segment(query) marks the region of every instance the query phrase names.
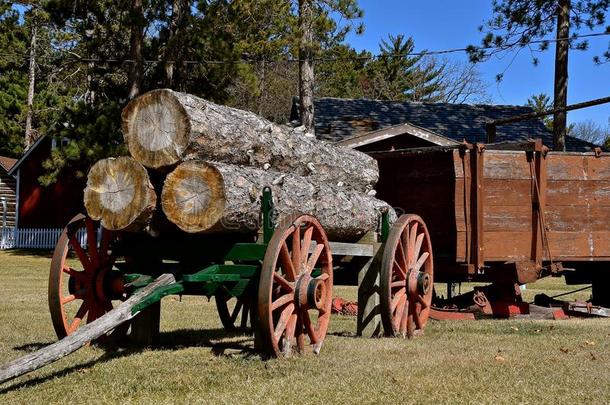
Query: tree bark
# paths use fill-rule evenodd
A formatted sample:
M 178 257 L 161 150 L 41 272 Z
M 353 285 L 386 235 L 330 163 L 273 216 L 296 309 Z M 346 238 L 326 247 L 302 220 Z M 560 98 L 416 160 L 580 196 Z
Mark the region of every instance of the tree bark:
M 164 54 L 164 67 L 165 73 L 164 86 L 168 88 L 173 88 L 176 64 L 183 50 L 183 42 L 187 24 L 187 17 L 189 14 L 191 0 L 173 0 L 172 5 L 172 15 L 169 28 L 170 33 Z M 178 80 L 181 76 L 180 71 L 178 73 Z
M 143 77 L 143 54 L 144 20 L 142 0 L 132 0 L 131 19 L 130 52 L 131 61 L 129 72 L 129 87 L 128 98 L 131 100 L 140 94 Z
M 132 309 L 158 287 L 169 285 L 175 282 L 174 276 L 170 274 L 163 274 L 150 284 L 137 292 L 119 306 L 93 322 L 83 326 L 74 333 L 50 345 L 8 363 L 0 368 L 0 384 L 14 378 L 35 370 L 60 359 L 74 352 L 88 343 L 109 332 L 121 324 L 133 318 L 138 313 L 132 314 Z
M 554 94 L 554 111 L 553 124 L 554 150 L 561 151 L 565 151 L 565 138 L 567 134 L 567 114 L 565 110 L 561 111 L 567 107 L 568 74 L 568 67 L 569 39 L 569 26 L 570 0 L 559 0 L 557 19 L 557 35 L 555 63 Z
M 173 165 L 181 161 L 192 159 L 209 160 L 292 173 L 302 176 L 316 175 L 333 184 L 341 182 L 346 186 L 365 191 L 372 189 L 378 178 L 377 162 L 365 154 L 348 148 L 335 146 L 305 134 L 297 128 L 289 128 L 275 124 L 253 113 L 215 104 L 192 95 L 164 89 L 149 92 L 130 102 L 122 112 L 122 126 L 125 139 L 132 156 L 147 167 L 160 168 Z
M 299 108 L 301 123 L 305 128 L 307 132 L 314 132 L 314 72 L 312 47 L 313 43 L 313 6 L 311 0 L 299 0 L 299 28 L 300 32 L 299 55 Z
M 157 198 L 145 168 L 135 160 L 129 157 L 101 159 L 92 167 L 88 175 L 87 185 L 84 192 L 84 202 L 87 212 L 91 218 L 101 221 L 102 226 L 107 229 L 114 230 L 140 231 L 146 229 L 150 223 L 155 210 Z
M 363 193 L 324 183 L 314 176 L 304 177 L 241 166 L 218 163 L 209 163 L 201 161 L 189 161 L 181 164 L 166 177 L 162 193 L 162 208 L 167 218 L 185 232 L 193 233 L 200 232 L 256 232 L 260 227 L 259 219 L 261 206 L 260 198 L 265 186 L 271 186 L 278 223 L 294 213 L 304 213 L 313 215 L 318 218 L 331 239 L 335 241 L 355 241 L 376 227 L 382 209 L 389 208 L 386 203 Z
M 35 88 L 36 49 L 37 33 L 36 21 L 33 21 L 31 42 L 30 45 L 29 72 L 29 83 L 27 99 L 27 111 L 25 127 L 25 150 L 29 149 L 36 140 L 32 126 L 33 114 L 33 103 Z

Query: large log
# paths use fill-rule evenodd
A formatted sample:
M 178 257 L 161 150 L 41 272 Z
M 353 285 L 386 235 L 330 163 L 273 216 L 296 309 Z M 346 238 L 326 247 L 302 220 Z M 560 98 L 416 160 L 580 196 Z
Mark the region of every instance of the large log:
M 140 312 L 132 313 L 132 309 L 143 300 L 158 287 L 169 285 L 175 282 L 174 276 L 170 274 L 162 274 L 153 282 L 140 290 L 116 308 L 107 313 L 93 322 L 81 327 L 74 333 L 52 344 L 27 355 L 9 362 L 0 368 L 0 384 L 4 382 L 44 366 L 62 358 L 74 352 L 88 343 L 111 331 L 120 325 L 136 316 Z
M 124 109 L 122 115 L 122 126 L 125 139 L 132 156 L 147 167 L 154 168 L 169 166 L 187 159 L 200 159 L 293 173 L 302 176 L 314 174 L 336 184 L 340 181 L 347 186 L 366 191 L 373 188 L 378 178 L 378 167 L 374 159 L 360 152 L 318 140 L 298 129 L 277 125 L 253 113 L 215 104 L 195 96 L 166 89 L 161 89 L 149 92 L 131 101 Z
M 168 219 L 184 231 L 191 233 L 200 232 L 253 232 L 259 229 L 260 199 L 264 186 L 270 186 L 273 192 L 277 221 L 296 213 L 307 213 L 317 217 L 332 240 L 339 241 L 354 241 L 376 227 L 382 209 L 389 208 L 386 203 L 361 192 L 314 180 L 319 178 L 301 176 L 221 163 L 208 163 L 201 161 L 189 161 L 181 164 L 166 177 L 161 196 L 162 208 Z
M 88 174 L 87 185 L 84 192 L 84 202 L 88 215 L 96 220 L 101 220 L 102 227 L 112 230 L 121 230 L 125 229 L 135 231 L 143 230 L 149 224 L 155 209 L 157 197 L 146 170 L 141 164 L 129 157 L 120 157 L 101 160 L 94 164 Z

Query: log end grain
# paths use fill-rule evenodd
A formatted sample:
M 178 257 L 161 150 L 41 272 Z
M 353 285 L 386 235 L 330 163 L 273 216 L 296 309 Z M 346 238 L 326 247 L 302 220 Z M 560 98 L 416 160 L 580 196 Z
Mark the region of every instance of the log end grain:
M 172 172 L 168 175 L 164 183 L 162 194 L 162 209 L 168 219 L 184 231 L 191 233 L 202 232 L 209 229 L 221 219 L 225 209 L 225 193 L 223 177 L 219 170 L 212 165 L 202 162 L 190 161 L 181 164 Z
M 95 220 L 100 220 L 103 227 L 112 230 L 142 230 L 147 226 L 154 212 L 156 203 L 156 195 L 145 168 L 135 160 L 129 157 L 101 159 L 90 170 L 84 194 L 84 202 L 88 215 Z
M 173 91 L 168 89 L 157 89 L 149 92 L 133 100 L 122 111 L 122 128 L 125 140 L 131 155 L 138 161 L 147 167 L 154 168 L 159 168 L 172 165 L 180 161 L 189 141 L 189 136 L 191 129 L 190 120 L 184 108 L 174 95 Z

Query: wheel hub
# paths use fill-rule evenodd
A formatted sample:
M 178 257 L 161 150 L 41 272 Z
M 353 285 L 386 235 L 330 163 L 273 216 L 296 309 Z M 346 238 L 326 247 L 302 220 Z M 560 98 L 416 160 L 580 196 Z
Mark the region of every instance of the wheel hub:
M 431 279 L 429 274 L 425 272 L 410 270 L 407 279 L 407 290 L 410 295 L 426 295 L 429 291 L 431 283 Z
M 299 277 L 296 283 L 295 294 L 295 302 L 298 307 L 304 309 L 314 309 L 321 310 L 325 308 L 327 299 L 327 287 L 323 280 L 316 279 L 307 274 L 304 274 Z

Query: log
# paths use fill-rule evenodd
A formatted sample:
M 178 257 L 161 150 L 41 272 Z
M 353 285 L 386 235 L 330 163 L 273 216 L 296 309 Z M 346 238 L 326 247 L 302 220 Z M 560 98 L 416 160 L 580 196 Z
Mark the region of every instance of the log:
M 52 344 L 27 355 L 9 362 L 0 368 L 0 383 L 4 382 L 37 369 L 60 359 L 74 352 L 88 343 L 111 331 L 121 324 L 135 317 L 138 313 L 132 314 L 132 309 L 141 302 L 158 287 L 169 285 L 175 282 L 173 274 L 163 274 L 150 284 L 135 293 L 128 299 L 117 307 L 91 323 L 81 327 L 74 333 Z
M 277 217 L 276 222 L 296 213 L 305 213 L 317 216 L 332 241 L 355 241 L 377 226 L 381 210 L 388 207 L 386 203 L 361 192 L 321 182 L 319 178 L 301 176 L 215 162 L 188 161 L 181 164 L 168 175 L 164 183 L 161 198 L 161 206 L 167 218 L 182 230 L 189 233 L 206 232 L 256 232 L 260 227 L 259 219 L 261 204 L 260 198 L 265 186 L 271 186 Z
M 343 182 L 346 186 L 365 191 L 372 189 L 378 180 L 378 169 L 376 160 L 363 153 L 345 147 L 335 146 L 304 133 L 303 127 L 291 128 L 275 124 L 253 113 L 215 104 L 195 96 L 166 89 L 150 91 L 131 101 L 122 111 L 122 127 L 126 143 L 132 156 L 148 168 L 160 168 L 191 159 L 197 159 L 249 166 L 306 176 L 314 174 L 332 183 Z
M 141 164 L 129 157 L 103 159 L 95 163 L 89 172 L 86 187 L 84 193 L 84 202 L 88 215 L 95 220 L 100 220 L 103 227 L 110 230 L 125 230 L 137 231 L 145 229 L 149 224 L 156 207 L 157 197 L 146 170 Z

